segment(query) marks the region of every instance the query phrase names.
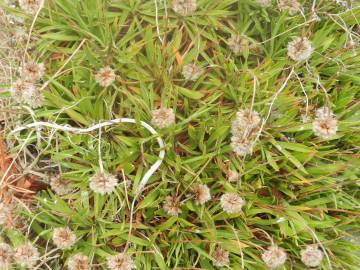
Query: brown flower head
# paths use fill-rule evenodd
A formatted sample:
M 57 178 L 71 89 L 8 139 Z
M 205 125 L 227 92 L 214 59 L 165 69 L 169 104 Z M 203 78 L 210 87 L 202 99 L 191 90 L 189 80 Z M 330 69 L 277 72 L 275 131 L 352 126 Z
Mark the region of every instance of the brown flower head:
M 61 196 L 69 193 L 72 191 L 71 182 L 68 180 L 62 178 L 61 175 L 53 175 L 55 176 L 51 176 L 50 182 L 50 186 L 53 191 L 55 191 L 55 193 Z
M 226 213 L 232 214 L 241 212 L 242 208 L 245 204 L 245 201 L 239 196 L 235 193 L 226 193 L 221 196 L 220 201 L 221 206 Z
M 243 37 L 239 35 L 232 35 L 228 40 L 228 45 L 231 50 L 236 54 L 240 54 L 241 53 L 245 50 L 248 45 L 248 40 Z
M 32 268 L 37 262 L 39 260 L 40 256 L 38 249 L 31 244 L 27 243 L 20 246 L 19 246 L 15 249 L 14 258 L 17 264 L 18 264 L 22 267 Z
M 173 0 L 172 3 L 172 9 L 177 13 L 180 15 L 184 16 L 188 16 L 194 13 L 197 7 L 197 5 L 196 0 Z
M 104 195 L 105 194 L 109 194 L 113 192 L 118 184 L 118 178 L 115 176 L 111 174 L 104 172 L 98 171 L 100 172 L 95 173 L 90 179 L 90 184 L 89 182 L 90 189 L 97 193 Z
M 298 37 L 293 40 L 294 41 L 289 42 L 287 47 L 288 51 L 288 55 L 292 60 L 297 61 L 305 61 L 309 59 L 313 51 L 313 49 L 311 45 L 311 42 L 305 37 Z
M 210 191 L 207 185 L 198 184 L 194 186 L 191 191 L 192 191 L 196 204 L 204 204 L 211 199 Z
M 96 75 L 95 74 L 95 79 L 97 83 L 101 86 L 106 87 L 110 86 L 115 80 L 116 76 L 114 70 L 112 69 L 108 66 L 105 67 L 100 69 Z
M 175 115 L 173 109 L 161 108 L 160 109 L 154 110 L 152 112 L 152 118 L 151 123 L 160 128 L 166 128 L 174 124 L 175 122 Z
M 271 245 L 273 246 L 268 247 L 268 249 L 263 253 L 261 257 L 264 262 L 266 265 L 268 267 L 272 269 L 275 268 L 282 266 L 285 262 L 287 258 L 287 255 L 283 248 L 279 247 L 275 245 Z
M 8 244 L 0 242 L 0 267 L 2 267 L 7 270 L 12 262 L 13 258 L 13 252 L 11 248 Z
M 23 80 L 30 82 L 35 82 L 41 79 L 43 76 L 45 72 L 45 67 L 43 63 L 27 62 L 29 63 L 25 63 L 20 69 L 20 75 Z
M 130 270 L 136 268 L 136 267 L 131 257 L 128 255 L 124 253 L 119 253 L 116 255 L 108 257 L 107 262 L 107 267 L 111 270 Z
M 239 156 L 245 156 L 246 154 L 250 154 L 252 151 L 253 142 L 247 138 L 244 138 L 236 136 L 232 136 L 231 139 L 231 146 L 234 152 Z
M 174 216 L 178 216 L 179 213 L 181 213 L 181 210 L 179 206 L 179 202 L 177 198 L 173 196 L 166 196 L 165 199 L 164 206 L 163 204 L 163 209 L 170 215 Z
M 324 139 L 330 139 L 334 136 L 336 135 L 337 129 L 337 121 L 334 117 L 332 112 L 331 111 L 328 107 L 324 107 L 319 109 L 316 111 L 316 116 L 313 122 L 312 128 L 315 135 L 320 137 Z
M 317 245 L 307 245 L 305 249 L 301 250 L 300 254 L 301 256 L 301 261 L 308 267 L 317 267 L 320 265 L 323 258 L 323 252 L 319 249 Z
M 191 80 L 193 81 L 198 79 L 202 73 L 202 68 L 193 63 L 192 64 L 188 64 L 183 67 L 183 69 L 182 73 L 185 79 L 187 80 Z
M 299 12 L 301 10 L 301 6 L 299 2 L 296 0 L 279 0 L 278 5 L 279 9 L 282 11 L 286 11 L 292 16 Z
M 212 254 L 211 254 L 213 258 L 213 265 L 216 267 L 225 267 L 229 266 L 230 263 L 229 258 L 229 252 L 223 249 L 222 249 L 219 245 Z
M 89 258 L 86 256 L 80 253 L 78 253 L 71 257 L 70 258 L 68 262 L 68 270 L 88 270 L 90 269 L 89 264 Z
M 63 227 L 59 228 L 56 228 L 53 230 L 53 234 L 52 238 L 54 243 L 58 248 L 62 249 L 66 249 L 72 246 L 73 246 L 76 241 L 76 235 L 67 227 Z

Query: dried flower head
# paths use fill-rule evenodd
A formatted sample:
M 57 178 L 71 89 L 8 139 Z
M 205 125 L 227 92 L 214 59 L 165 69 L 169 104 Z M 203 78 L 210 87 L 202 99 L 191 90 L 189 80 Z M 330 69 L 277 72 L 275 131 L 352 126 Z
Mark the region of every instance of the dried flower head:
M 195 80 L 199 78 L 202 73 L 202 68 L 198 66 L 194 63 L 190 64 L 188 64 L 183 67 L 183 69 L 182 73 L 185 79 L 188 80 Z
M 235 193 L 226 193 L 221 196 L 220 201 L 221 206 L 226 213 L 232 214 L 241 212 L 242 208 L 245 204 L 245 201 L 239 196 Z
M 5 203 L 1 203 L 0 201 L 0 225 L 3 225 L 8 222 L 9 215 L 11 214 L 11 208 L 7 205 Z
M 236 136 L 242 136 L 243 133 L 244 135 L 244 131 L 249 130 L 255 128 L 260 124 L 261 120 L 261 118 L 258 112 L 248 109 L 244 109 L 246 110 L 241 110 L 237 112 L 235 120 L 232 122 L 231 129 L 233 135 Z
M 35 86 L 34 84 L 20 79 L 16 80 L 18 81 L 15 81 L 10 90 L 12 96 L 15 100 L 16 102 L 20 103 L 24 103 L 29 105 L 34 108 L 41 106 L 43 102 L 43 98 L 40 92 Z
M 356 49 L 359 45 L 358 43 L 352 40 L 348 41 L 345 45 L 344 48 L 348 50 L 352 50 Z
M 32 92 L 35 90 L 35 86 L 32 84 L 27 82 L 20 79 L 17 79 L 13 84 L 10 90 L 12 96 L 15 100 L 16 102 L 20 103 L 24 102 L 24 97 L 23 97 L 25 92 Z
M 66 249 L 72 246 L 76 241 L 76 235 L 67 227 L 59 227 L 61 228 L 56 228 L 53 230 L 53 234 L 52 238 L 54 243 L 58 248 L 62 249 Z
M 229 252 L 223 249 L 222 249 L 219 245 L 212 254 L 213 260 L 213 265 L 216 267 L 225 267 L 229 266 L 230 261 L 229 260 Z
M 198 184 L 194 186 L 191 191 L 193 193 L 196 204 L 203 204 L 210 200 L 211 198 L 210 190 L 209 189 L 207 185 Z
M 26 41 L 28 36 L 28 35 L 25 28 L 21 27 L 17 27 L 13 33 L 12 34 L 10 41 L 10 43 L 16 45 L 16 44 L 20 44 Z
M 278 5 L 279 9 L 282 11 L 286 11 L 292 16 L 299 12 L 301 10 L 301 6 L 299 2 L 296 0 L 279 0 Z
M 298 37 L 293 40 L 294 41 L 289 42 L 287 47 L 288 51 L 288 55 L 292 60 L 297 61 L 304 61 L 309 59 L 313 51 L 313 49 L 311 45 L 311 42 L 305 37 Z
M 231 35 L 231 36 L 228 40 L 228 45 L 231 50 L 236 54 L 240 54 L 241 53 L 245 50 L 248 45 L 248 40 L 239 35 Z
M 89 262 L 88 257 L 80 253 L 78 253 L 71 257 L 70 258 L 68 262 L 68 270 L 88 270 L 89 268 Z
M 329 107 L 325 106 L 324 107 L 318 108 L 315 113 L 315 118 L 327 118 L 331 116 L 333 116 L 332 110 Z
M 13 257 L 13 252 L 11 248 L 8 244 L 0 242 L 0 267 L 4 267 L 0 269 L 8 269 L 11 263 L 12 263 Z
M 243 138 L 238 136 L 232 136 L 231 139 L 231 146 L 234 152 L 239 156 L 245 156 L 246 154 L 250 154 L 252 151 L 253 142 L 247 138 Z
M 268 268 L 276 268 L 284 264 L 287 258 L 287 255 L 283 248 L 279 247 L 275 245 L 271 245 L 273 246 L 268 247 L 266 251 L 261 255 L 262 259 Z
M 300 251 L 301 259 L 302 262 L 308 267 L 317 267 L 320 265 L 323 258 L 323 252 L 319 249 L 317 245 L 307 245 L 306 248 Z
M 156 126 L 160 128 L 166 128 L 170 126 L 175 123 L 175 115 L 173 110 L 172 109 L 160 108 L 161 109 L 153 110 L 152 113 L 152 118 L 151 122 Z
M 228 170 L 227 175 L 227 180 L 230 182 L 237 182 L 240 178 L 240 176 L 238 172 L 233 170 Z
M 45 72 L 45 67 L 43 63 L 27 62 L 29 63 L 25 63 L 20 69 L 20 75 L 24 81 L 35 82 L 41 79 L 43 76 Z
M 118 183 L 118 178 L 115 176 L 111 174 L 104 172 L 98 171 L 100 172 L 95 173 L 90 179 L 90 184 L 89 182 L 90 189 L 94 191 L 96 193 L 102 194 L 103 195 L 108 193 L 108 194 L 112 193 L 115 189 Z
M 15 249 L 14 258 L 17 264 L 18 264 L 22 267 L 26 267 L 31 268 L 35 265 L 40 258 L 40 255 L 37 248 L 35 247 L 30 243 L 27 243 L 20 246 L 19 246 Z
M 0 226 L 1 224 L 4 228 L 11 229 L 20 229 L 24 226 L 23 222 L 22 217 L 16 213 L 16 205 L 14 204 L 10 204 L 0 203 Z
M 112 69 L 108 66 L 105 67 L 100 69 L 95 76 L 95 79 L 97 83 L 101 86 L 106 87 L 110 86 L 115 80 L 116 76 L 114 70 Z
M 188 16 L 194 13 L 197 7 L 197 5 L 196 0 L 173 0 L 172 5 L 172 9 L 177 13 L 183 16 Z
M 272 0 L 256 0 L 257 3 L 261 6 L 265 8 L 266 7 L 267 7 L 271 6 L 272 2 Z
M 119 253 L 116 255 L 108 257 L 107 262 L 107 267 L 111 270 L 130 270 L 136 268 L 135 264 L 130 256 L 124 253 Z
M 170 215 L 174 216 L 178 216 L 179 213 L 181 213 L 181 209 L 179 207 L 179 202 L 177 198 L 173 196 L 166 196 L 165 199 L 164 206 L 163 204 L 163 209 Z
M 43 95 L 41 93 L 37 88 L 33 88 L 32 91 L 25 91 L 23 94 L 24 103 L 29 105 L 29 106 L 33 108 L 37 108 L 43 105 L 44 99 Z
M 68 180 L 62 178 L 61 175 L 54 175 L 56 176 L 51 176 L 50 182 L 50 186 L 53 191 L 55 191 L 55 193 L 61 196 L 61 195 L 65 195 L 71 192 L 72 191 L 72 187 L 70 186 L 71 182 Z
M 316 111 L 316 116 L 313 122 L 312 127 L 314 134 L 324 139 L 329 139 L 336 135 L 337 129 L 337 121 L 334 117 L 329 107 L 322 107 Z
M 28 14 L 34 14 L 40 9 L 43 7 L 43 0 L 19 0 L 19 5 L 22 10 Z

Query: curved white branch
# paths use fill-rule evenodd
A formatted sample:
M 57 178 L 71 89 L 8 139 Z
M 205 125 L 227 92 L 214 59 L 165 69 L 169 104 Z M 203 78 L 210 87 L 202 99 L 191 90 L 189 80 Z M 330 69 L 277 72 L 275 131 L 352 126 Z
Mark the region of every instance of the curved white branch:
M 76 133 L 88 133 L 103 127 L 121 123 L 131 123 L 136 124 L 136 120 L 131 118 L 118 118 L 97 124 L 96 124 L 87 128 L 78 128 L 66 125 L 61 125 L 54 123 L 46 122 L 38 121 L 40 122 L 35 122 L 18 127 L 11 131 L 9 135 L 16 133 L 26 129 L 44 127 L 52 128 L 58 130 Z M 159 151 L 158 159 L 150 168 L 145 174 L 141 180 L 139 185 L 137 189 L 137 193 L 140 193 L 141 191 L 147 183 L 149 179 L 153 174 L 157 170 L 161 164 L 164 158 L 165 154 L 165 147 L 164 142 L 161 137 L 158 136 L 156 139 L 160 148 L 160 153 Z M 159 135 L 154 128 L 145 122 L 141 121 L 140 120 L 140 124 L 145 128 L 153 135 Z

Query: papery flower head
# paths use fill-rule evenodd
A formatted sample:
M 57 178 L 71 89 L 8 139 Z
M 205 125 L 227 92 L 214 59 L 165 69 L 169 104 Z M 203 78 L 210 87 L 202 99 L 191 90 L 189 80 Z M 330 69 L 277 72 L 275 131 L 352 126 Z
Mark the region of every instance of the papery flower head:
M 152 118 L 151 123 L 160 128 L 166 128 L 170 126 L 175 123 L 175 115 L 173 109 L 161 108 L 160 109 L 154 110 L 152 112 Z
M 77 239 L 75 234 L 67 227 L 59 227 L 61 228 L 56 228 L 53 230 L 53 234 L 52 239 L 54 243 L 57 247 L 61 249 L 65 249 L 69 248 L 74 245 Z
M 193 81 L 199 78 L 203 71 L 201 67 L 198 66 L 194 63 L 190 64 L 188 64 L 183 67 L 183 69 L 182 73 L 185 79 L 188 80 L 193 80 Z
M 227 175 L 227 180 L 230 182 L 237 182 L 240 178 L 240 177 L 239 173 L 233 170 L 228 170 Z
M 313 51 L 313 49 L 310 41 L 305 37 L 298 37 L 293 40 L 294 41 L 289 42 L 287 47 L 288 51 L 288 55 L 292 60 L 297 61 L 304 61 L 309 59 Z
M 230 262 L 229 257 L 229 252 L 218 246 L 211 255 L 213 259 L 213 265 L 216 267 L 225 267 L 229 266 Z
M 301 259 L 302 262 L 308 267 L 317 267 L 320 265 L 323 258 L 323 252 L 319 249 L 317 245 L 307 245 L 306 248 L 300 251 Z
M 344 48 L 348 50 L 352 50 L 356 49 L 359 45 L 358 43 L 352 40 L 348 41 L 345 45 Z
M 324 107 L 318 108 L 315 113 L 315 117 L 318 118 L 327 118 L 331 116 L 333 116 L 332 110 L 329 107 L 325 106 Z
M 188 16 L 194 13 L 197 7 L 197 3 L 196 0 L 173 0 L 172 3 L 172 9 L 177 13 L 183 16 Z
M 178 199 L 174 196 L 167 196 L 165 197 L 165 201 L 163 207 L 163 208 L 167 214 L 174 216 L 178 216 L 179 213 L 181 213 L 181 211 Z
M 68 270 L 86 270 L 90 269 L 89 264 L 89 260 L 88 256 L 83 255 L 82 253 L 80 253 L 73 255 L 68 261 Z
M 43 76 L 45 72 L 45 67 L 43 63 L 27 62 L 20 68 L 20 75 L 22 79 L 23 80 L 31 82 L 35 82 L 41 79 Z
M 319 109 L 316 111 L 316 116 L 313 122 L 312 127 L 314 134 L 324 139 L 329 139 L 336 135 L 337 129 L 337 121 L 328 107 L 324 107 Z
M 40 258 L 39 250 L 30 243 L 29 243 L 24 244 L 19 246 L 15 249 L 14 258 L 17 264 L 18 264 L 22 267 L 25 267 L 30 268 L 34 267 Z
M 31 92 L 35 91 L 35 85 L 33 84 L 20 79 L 17 79 L 13 84 L 10 90 L 12 96 L 15 100 L 15 101 L 19 103 L 23 103 L 24 101 L 24 93 L 27 92 Z
M 220 199 L 220 203 L 222 208 L 225 212 L 230 214 L 239 213 L 241 212 L 242 208 L 245 204 L 245 201 L 239 196 L 235 193 L 226 193 L 222 195 Z
M 23 224 L 21 216 L 16 213 L 16 209 L 14 204 L 10 204 L 0 203 L 0 225 L 1 225 L 5 228 L 13 230 L 14 229 L 19 229 L 23 227 Z
M 11 213 L 11 208 L 7 205 L 4 203 L 0 202 L 0 225 L 3 225 L 7 223 L 8 221 L 9 216 Z
M 259 5 L 263 7 L 267 7 L 271 6 L 272 2 L 272 0 L 256 0 L 256 1 Z
M 196 204 L 203 204 L 210 200 L 211 198 L 210 190 L 207 185 L 199 184 L 198 184 L 193 187 L 192 187 L 191 191 L 193 194 Z
M 51 176 L 50 182 L 50 186 L 53 191 L 57 194 L 61 196 L 61 195 L 65 195 L 71 192 L 72 191 L 71 182 L 68 180 L 62 178 L 61 175 L 53 175 L 55 176 Z
M 24 42 L 27 40 L 28 35 L 25 28 L 23 27 L 17 27 L 12 34 L 10 38 L 10 43 L 15 45 L 13 46 L 15 46 Z
M 245 156 L 246 154 L 250 154 L 252 151 L 253 142 L 247 138 L 243 138 L 238 136 L 232 136 L 231 139 L 231 146 L 234 152 L 239 156 Z
M 137 268 L 131 257 L 128 255 L 124 253 L 119 253 L 116 255 L 108 257 L 107 262 L 107 267 L 111 270 L 129 270 Z
M 19 5 L 20 7 L 25 13 L 30 14 L 34 14 L 40 9 L 43 7 L 43 0 L 19 0 Z
M 301 10 L 301 6 L 299 2 L 296 0 L 279 0 L 278 5 L 279 9 L 282 11 L 286 11 L 292 16 L 299 12 Z
M 246 130 L 248 130 L 252 129 L 256 127 L 260 124 L 261 120 L 261 118 L 258 112 L 248 109 L 244 109 L 237 112 L 235 120 L 232 122 L 231 129 L 233 135 L 236 136 L 242 136 Z
M 23 93 L 23 97 L 24 103 L 29 105 L 29 106 L 33 108 L 37 108 L 43 105 L 44 99 L 44 98 L 41 92 L 35 87 L 36 88 L 29 89 Z
M 235 54 L 239 54 L 243 52 L 248 45 L 248 40 L 243 37 L 239 35 L 231 35 L 231 36 L 228 40 L 228 45 L 229 47 Z
M 282 266 L 285 262 L 287 258 L 287 255 L 284 249 L 275 245 L 271 245 L 273 246 L 268 247 L 266 251 L 263 253 L 261 257 L 264 262 L 266 265 L 268 267 L 272 269 L 275 268 Z
M 27 82 L 23 80 L 19 79 L 18 80 L 14 82 L 10 90 L 12 96 L 15 100 L 16 102 L 20 103 L 24 103 L 34 108 L 41 106 L 43 102 L 43 98 L 40 92 L 33 83 Z
M 97 83 L 101 86 L 106 87 L 110 86 L 115 80 L 116 76 L 114 70 L 112 69 L 108 66 L 105 67 L 100 69 L 95 76 L 95 79 Z
M 0 269 L 8 269 L 11 263 L 12 263 L 13 257 L 13 253 L 12 248 L 8 244 L 0 242 L 0 267 L 4 267 Z
M 114 175 L 104 172 L 99 171 L 95 173 L 92 177 L 91 176 L 89 181 L 90 181 L 89 185 L 90 189 L 97 193 L 104 195 L 105 194 L 109 194 L 113 192 L 118 184 L 118 178 Z

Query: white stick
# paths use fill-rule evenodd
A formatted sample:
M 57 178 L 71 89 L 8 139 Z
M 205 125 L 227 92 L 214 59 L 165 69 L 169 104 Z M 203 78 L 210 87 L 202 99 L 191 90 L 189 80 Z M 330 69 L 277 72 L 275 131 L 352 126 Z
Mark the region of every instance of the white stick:
M 121 123 L 131 123 L 136 124 L 136 120 L 131 118 L 118 118 L 111 120 L 107 121 L 91 126 L 87 128 L 79 128 L 73 127 L 66 125 L 60 125 L 55 123 L 45 122 L 40 121 L 21 126 L 16 128 L 10 132 L 10 136 L 23 130 L 34 128 L 42 127 L 46 127 L 69 132 L 80 133 L 88 133 L 103 127 Z M 165 154 L 165 149 L 164 151 L 165 146 L 163 141 L 161 137 L 157 137 L 156 139 L 160 148 L 160 153 L 159 151 L 158 159 L 150 168 L 145 174 L 141 180 L 136 192 L 136 193 L 140 193 L 141 191 L 147 183 L 149 179 L 153 174 L 157 170 L 161 164 L 164 158 Z M 153 135 L 159 135 L 154 128 L 145 122 L 141 121 L 140 120 L 140 124 L 144 127 Z

